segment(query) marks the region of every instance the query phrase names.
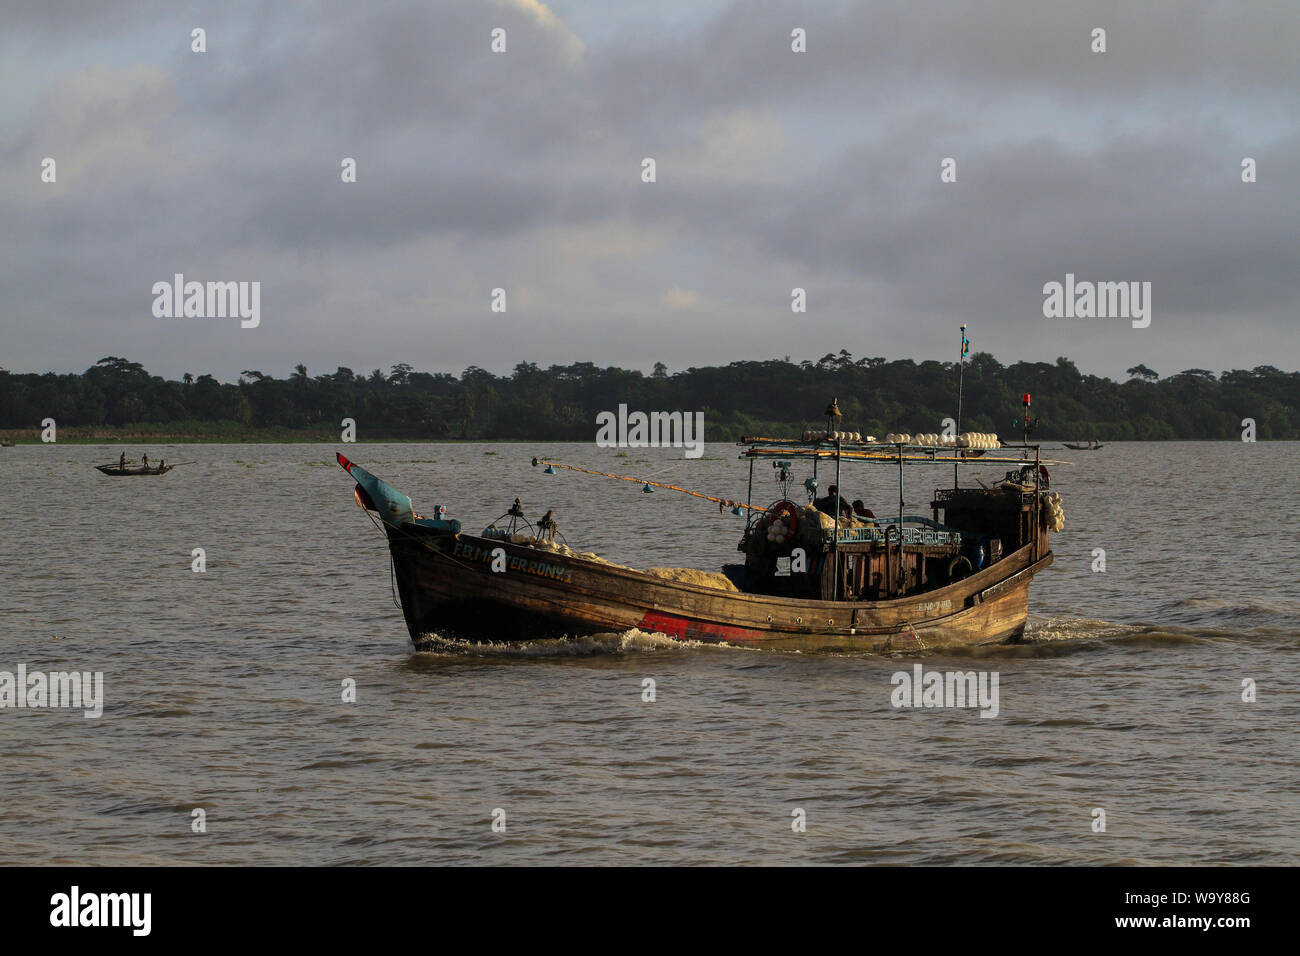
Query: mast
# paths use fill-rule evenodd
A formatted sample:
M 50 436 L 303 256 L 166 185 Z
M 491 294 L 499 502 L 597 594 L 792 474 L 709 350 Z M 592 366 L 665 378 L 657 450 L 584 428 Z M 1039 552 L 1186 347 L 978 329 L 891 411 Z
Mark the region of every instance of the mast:
M 748 487 L 746 503 L 747 504 L 746 521 L 746 529 L 747 533 L 754 516 L 754 510 L 752 504 L 752 494 L 754 467 L 754 459 L 751 457 L 749 469 Z
M 837 600 L 839 592 L 839 565 L 838 561 L 839 543 L 840 513 L 839 503 L 841 490 L 840 486 L 841 476 L 841 440 L 837 432 L 829 430 L 829 434 L 834 436 L 836 471 L 836 479 L 834 499 L 832 503 L 835 518 L 833 543 L 832 547 L 833 575 L 832 600 Z M 828 420 L 828 430 L 834 428 L 837 419 L 842 417 L 837 398 L 833 398 L 824 413 Z
M 966 334 L 967 325 L 963 323 L 960 327 L 962 340 L 959 356 L 959 382 L 958 403 L 956 421 L 956 429 L 957 435 L 961 434 L 960 425 L 961 421 L 964 377 L 964 358 L 967 353 L 969 344 Z M 958 466 L 955 459 L 960 457 L 960 451 L 958 447 L 954 452 L 954 491 L 958 486 Z
M 1035 460 L 1034 483 L 1035 494 L 1034 502 L 1033 541 L 1033 556 L 1035 560 L 1041 558 L 1040 545 L 1042 514 L 1041 485 L 1041 452 L 1038 446 L 1035 446 Z
M 833 583 L 832 600 L 838 600 L 840 576 L 839 572 L 838 553 L 840 521 L 841 517 L 839 503 L 841 492 L 840 486 L 841 472 L 840 440 L 836 439 L 835 443 L 836 451 L 836 489 L 832 506 L 835 512 L 835 526 L 833 547 L 834 579 Z
M 897 533 L 897 567 L 894 582 L 897 588 L 897 594 L 893 593 L 895 589 L 891 588 L 891 598 L 903 592 L 903 549 L 904 493 L 903 446 L 901 442 L 897 447 L 898 458 L 899 500 L 898 523 L 896 527 Z M 885 535 L 885 555 L 887 568 L 889 559 L 888 538 L 888 533 Z

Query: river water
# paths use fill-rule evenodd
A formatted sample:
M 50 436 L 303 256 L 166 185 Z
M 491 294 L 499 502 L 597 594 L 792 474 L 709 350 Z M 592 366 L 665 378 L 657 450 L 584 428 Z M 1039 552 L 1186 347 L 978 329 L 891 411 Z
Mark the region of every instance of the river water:
M 683 644 L 639 632 L 529 645 L 470 646 L 447 639 L 433 652 L 415 653 L 392 597 L 386 543 L 352 500 L 352 481 L 333 463 L 334 445 L 150 446 L 150 457 L 195 461 L 159 478 L 106 478 L 91 467 L 117 458 L 119 446 L 28 445 L 0 450 L 8 481 L 0 507 L 0 670 L 103 672 L 103 716 L 67 709 L 0 709 L 0 862 L 90 864 L 742 863 L 1295 864 L 1300 861 L 1300 505 L 1300 443 L 1116 443 L 1098 452 L 1051 451 L 1067 524 L 1052 540 L 1057 563 L 1034 581 L 1026 644 L 894 657 L 814 655 Z M 554 507 L 568 544 L 623 564 L 714 567 L 736 560 L 742 520 L 681 494 L 569 473 L 546 477 L 529 464 L 533 454 L 743 499 L 747 472 L 732 446 L 712 444 L 698 461 L 667 450 L 619 455 L 587 445 L 355 444 L 338 448 L 409 495 L 424 513 L 443 503 L 473 531 L 504 512 L 517 494 L 532 517 Z M 990 720 L 971 708 L 894 708 L 892 676 L 920 662 L 926 670 L 985 671 L 999 676 L 999 714 Z M 861 465 L 841 485 L 885 515 L 897 510 L 897 472 Z M 909 473 L 907 511 L 918 513 L 952 471 L 924 465 Z M 771 470 L 756 469 L 756 501 L 780 497 Z M 205 550 L 206 571 L 192 571 L 193 549 Z M 644 678 L 655 680 L 655 701 L 642 701 Z M 355 681 L 356 703 L 342 701 L 344 681 Z M 1006 466 L 974 471 L 989 482 Z

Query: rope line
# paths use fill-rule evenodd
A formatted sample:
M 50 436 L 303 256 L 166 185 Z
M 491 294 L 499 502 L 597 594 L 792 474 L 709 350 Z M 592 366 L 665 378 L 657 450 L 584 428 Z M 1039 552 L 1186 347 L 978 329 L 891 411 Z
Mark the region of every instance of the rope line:
M 752 511 L 765 512 L 766 508 L 702 493 L 683 488 L 675 485 L 629 476 L 625 476 L 582 468 L 544 459 L 534 459 L 534 464 L 540 464 L 596 476 L 605 477 L 672 490 L 727 506 L 744 508 Z

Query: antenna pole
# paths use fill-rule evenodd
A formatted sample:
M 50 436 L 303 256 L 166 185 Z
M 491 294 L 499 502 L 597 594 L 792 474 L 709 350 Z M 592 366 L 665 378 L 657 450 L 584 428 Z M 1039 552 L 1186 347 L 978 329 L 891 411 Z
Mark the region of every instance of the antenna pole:
M 968 341 L 966 335 L 967 326 L 963 323 L 960 327 L 961 331 L 962 343 L 959 358 L 959 380 L 958 403 L 956 423 L 957 436 L 961 433 L 960 425 L 961 421 L 964 378 L 964 357 L 968 348 Z M 955 459 L 961 456 L 959 448 L 954 442 L 954 491 L 958 486 L 958 466 Z
M 837 438 L 835 442 L 836 454 L 836 489 L 832 505 L 835 512 L 835 518 L 833 552 L 834 575 L 832 593 L 832 600 L 838 600 L 839 596 L 840 567 L 838 557 L 839 551 L 840 509 L 839 503 L 840 497 L 841 463 L 841 455 L 840 442 Z

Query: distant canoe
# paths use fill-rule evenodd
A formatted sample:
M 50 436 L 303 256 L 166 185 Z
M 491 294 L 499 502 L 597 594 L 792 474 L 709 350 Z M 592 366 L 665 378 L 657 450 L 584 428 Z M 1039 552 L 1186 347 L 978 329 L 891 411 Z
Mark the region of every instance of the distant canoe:
M 161 475 L 171 470 L 174 466 L 122 468 L 119 464 L 94 466 L 105 475 L 115 476 Z
M 1098 450 L 1105 446 L 1095 442 L 1063 442 L 1064 447 L 1073 450 Z

